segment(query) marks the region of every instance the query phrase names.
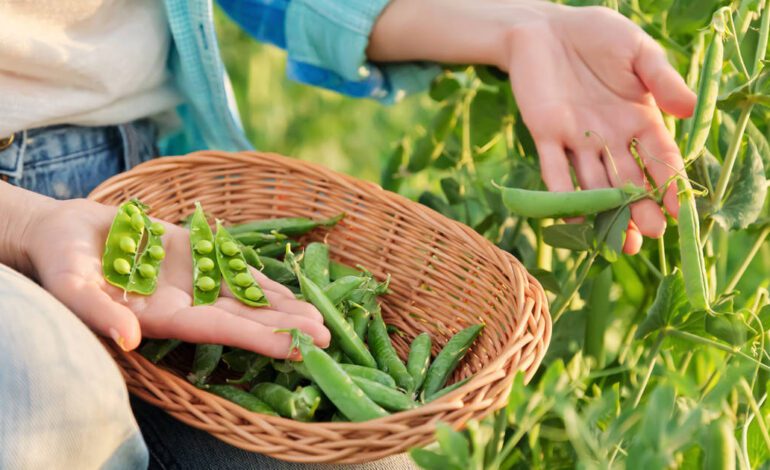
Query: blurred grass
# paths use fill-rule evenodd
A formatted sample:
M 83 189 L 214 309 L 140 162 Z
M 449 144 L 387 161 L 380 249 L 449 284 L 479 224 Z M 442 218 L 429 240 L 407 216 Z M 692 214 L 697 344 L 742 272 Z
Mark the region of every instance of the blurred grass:
M 372 100 L 349 98 L 336 93 L 290 81 L 285 76 L 285 52 L 272 46 L 257 43 L 221 12 L 217 10 L 215 17 L 222 56 L 230 76 L 246 134 L 256 148 L 316 162 L 333 169 L 364 179 L 379 182 L 381 163 L 393 148 L 395 142 L 420 123 L 428 122 L 436 108 L 425 94 L 412 96 L 393 106 L 384 106 Z

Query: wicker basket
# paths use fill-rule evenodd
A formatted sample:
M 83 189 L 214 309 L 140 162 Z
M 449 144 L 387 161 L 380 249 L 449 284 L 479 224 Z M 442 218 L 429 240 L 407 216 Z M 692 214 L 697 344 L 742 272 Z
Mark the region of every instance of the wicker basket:
M 408 340 L 425 330 L 434 337 L 434 355 L 454 332 L 473 323 L 486 322 L 485 330 L 450 381 L 474 374 L 474 378 L 456 391 L 419 408 L 364 423 L 304 423 L 254 413 L 196 388 L 178 375 L 150 363 L 136 352 L 123 352 L 110 342 L 105 343 L 122 370 L 130 392 L 161 408 L 178 419 L 235 446 L 288 461 L 357 463 L 375 460 L 432 442 L 436 423 L 440 420 L 460 429 L 468 420 L 483 417 L 506 404 L 515 370 L 524 370 L 529 381 L 539 364 L 550 341 L 551 322 L 543 289 L 515 258 L 497 248 L 469 228 L 392 192 L 309 163 L 272 154 L 256 153 L 235 154 L 211 151 L 150 161 L 105 182 L 92 192 L 90 199 L 114 205 L 135 196 L 151 206 L 152 216 L 176 222 L 191 213 L 198 199 L 210 213 L 230 223 L 280 216 L 325 217 L 344 212 L 348 215 L 334 230 L 314 232 L 313 239 L 327 238 L 333 259 L 355 265 L 362 264 L 379 277 L 391 274 L 391 293 L 383 298 L 384 319 L 405 332 L 409 338 L 393 337 L 402 359 L 408 350 Z

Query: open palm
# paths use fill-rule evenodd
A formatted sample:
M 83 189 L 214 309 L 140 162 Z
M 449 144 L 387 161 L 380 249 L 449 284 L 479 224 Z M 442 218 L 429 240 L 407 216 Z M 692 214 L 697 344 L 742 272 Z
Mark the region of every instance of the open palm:
M 533 135 L 540 157 L 542 177 L 550 191 L 570 191 L 575 190 L 570 171 L 571 165 L 581 189 L 590 189 L 627 184 L 663 186 L 684 165 L 677 147 L 665 126 L 660 109 L 678 117 L 690 116 L 695 103 L 695 96 L 668 62 L 663 51 L 654 40 L 622 15 L 606 8 L 573 8 L 570 15 L 557 15 L 547 21 L 534 22 L 518 28 L 511 38 L 508 69 L 513 89 L 524 120 Z M 628 253 L 639 252 L 643 236 L 660 237 L 665 230 L 666 220 L 659 206 L 652 199 L 634 203 L 624 250 Z M 674 218 L 678 213 L 675 186 L 670 185 L 665 192 L 664 201 L 666 208 Z M 640 156 L 647 171 L 654 181 L 650 182 L 628 148 L 634 138 L 639 142 Z
M 160 270 L 157 291 L 151 296 L 129 294 L 107 283 L 102 276 L 101 254 L 116 208 L 85 200 L 65 201 L 37 221 L 28 241 L 30 258 L 40 283 L 95 331 L 112 338 L 126 350 L 137 347 L 143 335 L 158 338 L 175 338 L 190 342 L 223 344 L 242 348 L 279 358 L 285 358 L 291 352 L 289 335 L 274 333 L 275 329 L 298 328 L 311 335 L 320 346 L 327 346 L 331 337 L 323 324 L 322 315 L 310 304 L 297 300 L 287 288 L 266 278 L 262 273 L 252 270 L 270 302 L 270 307 L 256 309 L 236 301 L 224 285 L 221 297 L 211 306 L 192 306 L 192 261 L 187 230 L 167 223 L 163 242 L 167 254 Z

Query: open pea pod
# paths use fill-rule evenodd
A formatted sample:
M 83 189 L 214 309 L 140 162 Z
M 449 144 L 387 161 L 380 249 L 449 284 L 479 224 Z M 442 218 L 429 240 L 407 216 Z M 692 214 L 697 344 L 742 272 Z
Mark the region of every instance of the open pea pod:
M 209 305 L 214 303 L 219 296 L 221 285 L 221 273 L 218 265 L 216 253 L 214 252 L 215 244 L 214 236 L 200 204 L 196 202 L 196 209 L 190 222 L 190 230 L 189 234 L 193 263 L 193 305 Z
M 146 214 L 141 213 L 143 220 L 146 227 L 147 239 L 144 249 L 140 255 L 132 270 L 126 290 L 132 292 L 147 295 L 154 293 L 157 287 L 157 280 L 159 275 L 160 265 L 165 256 L 165 252 L 162 242 L 162 236 L 165 232 L 165 228 L 161 222 L 152 222 Z
M 221 274 L 231 292 L 238 300 L 247 305 L 257 307 L 268 306 L 269 302 L 256 280 L 250 272 L 242 251 L 239 244 L 223 226 L 220 221 L 217 221 L 217 231 L 215 237 L 215 248 L 217 260 Z
M 130 277 L 136 263 L 137 251 L 142 239 L 146 226 L 143 214 L 144 207 L 137 201 L 132 200 L 119 206 L 113 221 L 105 243 L 105 247 L 102 258 L 103 277 L 111 284 L 124 289 L 128 287 Z

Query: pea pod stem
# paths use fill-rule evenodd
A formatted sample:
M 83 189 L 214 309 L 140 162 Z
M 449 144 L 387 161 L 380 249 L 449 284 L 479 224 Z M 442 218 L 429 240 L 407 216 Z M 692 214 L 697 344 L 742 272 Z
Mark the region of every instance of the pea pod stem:
M 728 293 L 733 291 L 740 281 L 748 268 L 748 267 L 764 243 L 770 233 L 770 226 L 766 226 L 761 232 L 757 239 L 752 246 L 748 254 L 744 258 L 741 264 L 725 287 L 724 292 Z

